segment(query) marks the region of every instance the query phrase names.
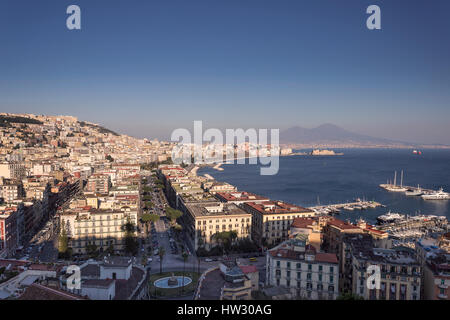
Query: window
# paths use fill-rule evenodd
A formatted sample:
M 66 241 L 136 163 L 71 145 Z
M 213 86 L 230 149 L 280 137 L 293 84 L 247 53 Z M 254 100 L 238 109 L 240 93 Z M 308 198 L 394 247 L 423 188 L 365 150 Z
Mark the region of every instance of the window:
M 290 278 L 290 271 L 287 271 L 286 273 L 286 277 L 289 278 Z
M 330 270 L 329 268 L 331 274 L 332 273 L 334 272 L 334 267 L 330 266 Z
M 301 263 L 297 263 L 296 266 L 297 269 L 301 269 Z
M 323 268 L 323 266 L 321 265 L 319 265 L 319 272 L 322 272 Z
M 291 268 L 291 263 L 289 262 L 287 262 L 287 268 L 291 269 L 289 268 Z
M 297 272 L 297 279 L 301 279 L 301 272 Z
M 332 276 L 330 276 L 330 283 L 333 283 L 334 281 L 334 277 Z
M 308 264 L 308 270 L 312 270 L 312 265 L 310 264 Z
M 276 261 L 277 268 L 278 267 L 280 267 L 280 261 Z

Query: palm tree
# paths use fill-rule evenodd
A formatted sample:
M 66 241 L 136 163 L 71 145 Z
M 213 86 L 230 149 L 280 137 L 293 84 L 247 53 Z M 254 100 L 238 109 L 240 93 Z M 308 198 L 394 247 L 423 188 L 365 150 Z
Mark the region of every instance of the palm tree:
M 187 260 L 189 255 L 188 255 L 186 251 L 183 251 L 183 253 L 181 255 L 183 259 L 184 264 L 183 265 L 183 279 L 182 288 L 182 292 L 184 292 L 184 285 L 185 269 L 185 264 Z
M 160 275 L 162 272 L 162 264 L 163 258 L 165 254 L 165 248 L 161 246 L 159 249 L 158 254 L 160 258 Z

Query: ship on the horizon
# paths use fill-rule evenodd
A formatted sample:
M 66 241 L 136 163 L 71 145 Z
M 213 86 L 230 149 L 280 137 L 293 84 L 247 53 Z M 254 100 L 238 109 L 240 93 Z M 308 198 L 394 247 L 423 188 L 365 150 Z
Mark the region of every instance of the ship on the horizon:
M 443 188 L 438 189 L 440 190 L 428 194 L 424 194 L 420 197 L 425 200 L 450 200 L 450 194 L 446 192 L 443 191 Z
M 413 150 L 413 154 L 420 155 L 422 154 L 422 151 L 418 150 Z

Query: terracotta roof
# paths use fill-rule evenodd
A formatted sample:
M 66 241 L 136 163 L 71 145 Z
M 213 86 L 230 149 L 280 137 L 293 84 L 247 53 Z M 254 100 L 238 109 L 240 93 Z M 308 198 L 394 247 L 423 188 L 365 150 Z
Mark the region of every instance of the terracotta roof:
M 317 220 L 313 218 L 307 217 L 299 217 L 294 219 L 292 224 L 291 226 L 295 228 L 306 228 L 311 226 L 315 223 L 317 223 Z
M 335 263 L 336 263 L 337 265 L 338 261 L 336 254 L 330 253 L 316 253 L 315 258 L 315 260 L 320 262 Z
M 335 218 L 328 221 L 328 225 L 331 225 L 336 227 L 340 229 L 348 230 L 353 229 L 360 229 L 360 228 L 350 223 L 349 223 Z
M 243 265 L 245 266 L 240 266 L 240 268 L 244 274 L 251 273 L 253 273 L 258 272 L 258 268 L 257 270 L 256 266 L 252 265 Z
M 87 300 L 87 298 L 56 289 L 47 287 L 39 284 L 34 283 L 26 289 L 24 293 L 17 299 L 22 300 Z

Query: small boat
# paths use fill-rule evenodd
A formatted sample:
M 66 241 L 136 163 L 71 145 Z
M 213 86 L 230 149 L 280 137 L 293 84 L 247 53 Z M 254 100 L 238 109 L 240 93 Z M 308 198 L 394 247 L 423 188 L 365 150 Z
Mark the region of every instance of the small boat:
M 417 188 L 417 189 L 413 190 L 415 189 L 408 189 L 405 193 L 406 196 L 420 196 L 424 194 L 424 193 L 420 187 L 419 184 Z

